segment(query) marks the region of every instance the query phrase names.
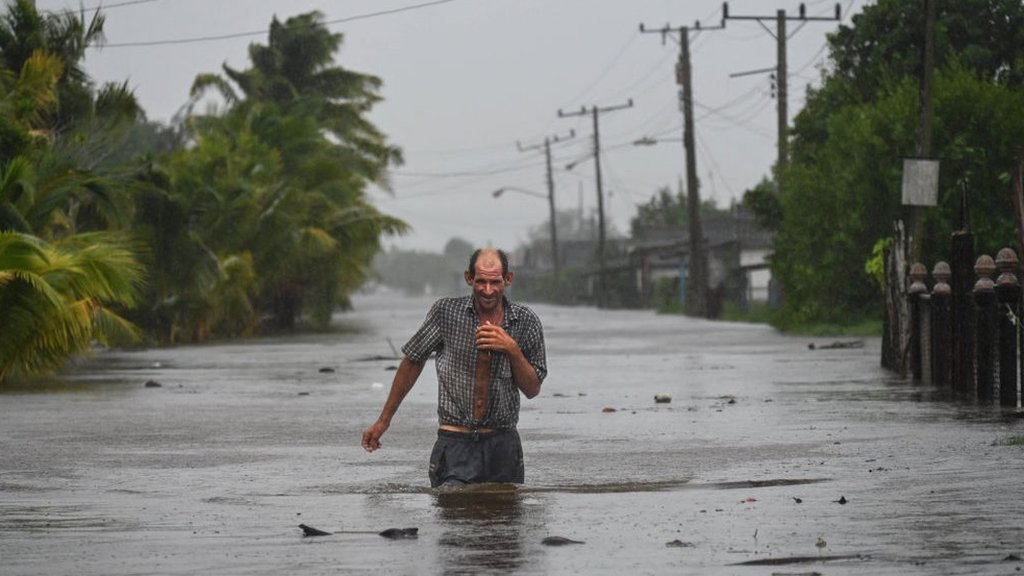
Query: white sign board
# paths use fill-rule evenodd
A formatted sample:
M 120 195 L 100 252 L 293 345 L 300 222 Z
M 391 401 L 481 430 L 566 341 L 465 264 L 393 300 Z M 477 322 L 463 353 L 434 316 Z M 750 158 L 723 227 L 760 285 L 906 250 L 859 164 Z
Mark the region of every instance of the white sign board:
M 927 159 L 908 159 L 904 159 L 902 186 L 902 201 L 903 205 L 924 206 L 936 206 L 939 176 L 939 161 Z

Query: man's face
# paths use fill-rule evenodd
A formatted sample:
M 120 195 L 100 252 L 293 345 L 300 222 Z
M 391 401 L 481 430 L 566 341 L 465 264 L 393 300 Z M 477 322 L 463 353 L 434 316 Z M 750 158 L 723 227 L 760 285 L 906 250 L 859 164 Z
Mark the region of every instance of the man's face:
M 502 276 L 502 269 L 500 259 L 494 254 L 481 254 L 476 263 L 476 273 L 472 278 L 467 270 L 466 279 L 472 288 L 475 301 L 481 312 L 490 312 L 495 310 L 501 305 L 504 289 L 510 279 Z

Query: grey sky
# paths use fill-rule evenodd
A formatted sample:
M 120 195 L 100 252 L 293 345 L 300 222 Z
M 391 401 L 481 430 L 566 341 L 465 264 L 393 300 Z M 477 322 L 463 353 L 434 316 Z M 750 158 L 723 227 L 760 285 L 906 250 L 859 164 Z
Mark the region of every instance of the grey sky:
M 392 172 L 393 193 L 373 191 L 375 202 L 385 212 L 404 219 L 414 227 L 410 235 L 385 241 L 403 248 L 440 251 L 450 237 L 512 249 L 548 218 L 546 201 L 512 191 L 496 199 L 490 192 L 505 185 L 546 193 L 543 158 L 539 152 L 518 152 L 516 142 L 531 145 L 575 129 L 576 138 L 556 148 L 556 202 L 559 208 L 580 208 L 588 214 L 596 207 L 594 162 L 586 159 L 570 171 L 564 165 L 587 156 L 592 146 L 591 118 L 558 118 L 557 110 L 578 111 L 581 106 L 614 106 L 633 98 L 634 107 L 601 116 L 602 165 L 608 223 L 625 232 L 638 204 L 646 201 L 659 188 L 685 178 L 682 145 L 678 140 L 644 148 L 630 144 L 645 135 L 680 140 L 682 123 L 674 74 L 679 44 L 637 31 L 641 21 L 649 27 L 720 24 L 721 0 L 454 0 L 421 8 L 330 25 L 346 36 L 338 61 L 342 66 L 381 77 L 384 100 L 370 117 L 405 152 L 406 164 Z M 354 0 L 333 2 L 296 0 L 161 0 L 134 3 L 107 1 L 107 47 L 89 52 L 85 66 L 97 82 L 127 80 L 152 120 L 167 121 L 185 102 L 196 74 L 221 71 L 223 62 L 240 69 L 248 66 L 247 47 L 252 42 L 265 43 L 269 20 L 319 9 L 329 21 L 427 3 L 431 0 Z M 698 166 L 702 195 L 724 207 L 768 173 L 776 155 L 776 109 L 767 73 L 730 79 L 730 74 L 775 66 L 775 38 L 757 22 L 729 20 L 726 29 L 691 35 Z M 824 37 L 838 26 L 832 22 L 788 23 L 790 118 L 802 108 L 805 85 L 817 82 L 826 54 Z M 731 15 L 772 15 L 780 8 L 795 16 L 800 3 L 789 0 L 732 0 L 729 4 Z M 117 46 L 139 42 L 186 39 L 249 32 L 257 34 L 229 39 L 149 46 Z M 806 1 L 808 15 L 831 16 L 835 1 Z M 841 0 L 844 24 L 871 0 Z M 38 0 L 39 9 L 78 8 L 78 1 Z

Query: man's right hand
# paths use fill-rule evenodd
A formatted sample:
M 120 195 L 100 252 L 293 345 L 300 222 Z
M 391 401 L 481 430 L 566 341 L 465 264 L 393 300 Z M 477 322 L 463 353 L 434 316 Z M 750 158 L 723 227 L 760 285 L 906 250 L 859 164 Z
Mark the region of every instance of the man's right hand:
M 362 447 L 368 452 L 372 452 L 381 447 L 380 438 L 388 428 L 388 425 L 379 420 L 364 430 L 362 436 Z

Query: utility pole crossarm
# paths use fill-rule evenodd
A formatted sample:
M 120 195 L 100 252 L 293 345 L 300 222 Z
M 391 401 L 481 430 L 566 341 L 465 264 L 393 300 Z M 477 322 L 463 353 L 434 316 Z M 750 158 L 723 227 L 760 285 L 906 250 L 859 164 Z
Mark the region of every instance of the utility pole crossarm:
M 835 4 L 833 16 L 807 16 L 805 6 L 801 3 L 797 16 L 786 16 L 786 20 L 799 21 L 837 21 L 841 20 L 841 7 L 839 3 Z M 728 9 L 728 1 L 723 4 L 723 25 L 726 20 L 744 20 L 761 21 L 765 20 L 772 21 L 776 20 L 776 15 L 765 16 L 749 15 L 730 15 Z
M 518 151 L 523 152 L 542 149 L 547 145 L 562 142 L 571 139 L 575 137 L 575 130 L 570 129 L 567 135 L 554 135 L 545 137 L 544 142 L 528 146 L 523 146 L 520 141 L 515 142 Z
M 626 104 L 617 105 L 613 106 L 601 107 L 594 106 L 589 109 L 585 106 L 581 106 L 580 110 L 575 112 L 564 112 L 560 109 L 558 109 L 558 116 L 562 118 L 578 116 L 585 116 L 594 112 L 601 113 L 609 112 L 629 108 L 630 108 L 634 105 L 632 98 L 629 98 Z

